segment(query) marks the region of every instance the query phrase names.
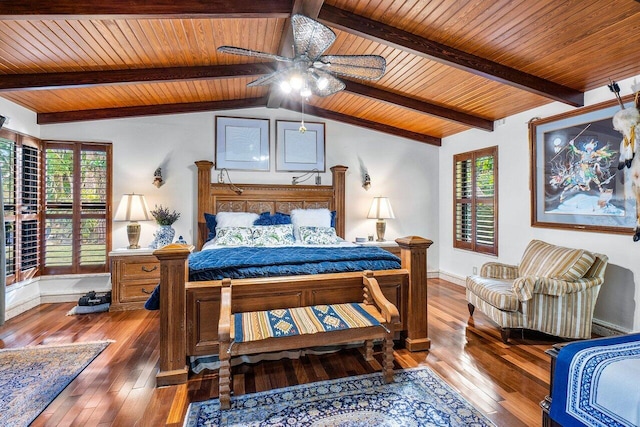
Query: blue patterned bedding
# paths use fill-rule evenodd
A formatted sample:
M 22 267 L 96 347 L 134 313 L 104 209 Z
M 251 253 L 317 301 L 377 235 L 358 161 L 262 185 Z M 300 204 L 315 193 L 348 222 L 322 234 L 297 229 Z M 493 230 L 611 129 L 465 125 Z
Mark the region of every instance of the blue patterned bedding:
M 227 277 L 232 279 L 331 273 L 371 270 L 401 269 L 400 259 L 386 250 L 376 247 L 314 247 L 288 246 L 286 247 L 243 247 L 223 248 L 192 253 L 189 257 L 189 281 L 219 280 Z
M 640 351 L 640 333 L 582 341 L 571 343 L 562 348 L 557 356 L 553 385 L 550 415 L 553 420 L 564 426 L 632 427 L 640 425 Z

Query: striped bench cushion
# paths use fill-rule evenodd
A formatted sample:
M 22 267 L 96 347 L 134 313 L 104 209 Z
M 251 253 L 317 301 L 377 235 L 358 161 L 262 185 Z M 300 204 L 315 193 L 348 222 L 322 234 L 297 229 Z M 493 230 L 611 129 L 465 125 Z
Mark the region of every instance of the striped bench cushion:
M 233 315 L 234 342 L 241 342 L 258 341 L 273 337 L 282 337 L 362 327 L 377 326 L 381 323 L 367 312 L 363 303 L 349 303 L 345 304 L 320 305 L 287 309 L 281 309 L 264 311 L 237 313 Z
M 523 255 L 519 268 L 519 276 L 536 276 L 571 281 L 573 281 L 583 277 L 594 263 L 595 257 L 592 253 L 581 249 L 572 249 L 554 245 L 538 240 L 532 240 L 527 247 Z

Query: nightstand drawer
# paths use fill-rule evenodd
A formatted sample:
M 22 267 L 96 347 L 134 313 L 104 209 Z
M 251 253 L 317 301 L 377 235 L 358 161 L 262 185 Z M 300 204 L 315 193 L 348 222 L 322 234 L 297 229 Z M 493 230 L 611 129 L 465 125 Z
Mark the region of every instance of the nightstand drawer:
M 120 289 L 120 302 L 145 302 L 153 291 L 156 285 L 144 283 L 146 284 L 124 284 Z
M 160 267 L 158 261 L 141 261 L 137 260 L 135 261 L 131 260 L 122 263 L 121 275 L 121 279 L 125 281 L 132 280 L 148 280 L 155 279 L 159 280 L 160 276 Z
M 143 308 L 145 302 L 160 280 L 160 263 L 149 250 L 119 250 L 110 252 L 111 266 L 112 294 L 112 302 L 109 311 L 131 310 Z

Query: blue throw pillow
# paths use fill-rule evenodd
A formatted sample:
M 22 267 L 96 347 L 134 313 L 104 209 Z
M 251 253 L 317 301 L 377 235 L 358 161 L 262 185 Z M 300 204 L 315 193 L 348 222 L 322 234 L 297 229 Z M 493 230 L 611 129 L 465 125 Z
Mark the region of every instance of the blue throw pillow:
M 207 213 L 204 213 L 204 216 L 207 227 L 209 232 L 206 241 L 208 241 L 214 238 L 215 238 L 216 232 L 216 228 L 217 224 L 215 215 Z
M 335 226 L 337 213 L 335 210 L 330 212 L 331 214 L 331 227 L 335 228 Z
M 258 219 L 254 221 L 254 225 L 282 225 L 291 224 L 291 219 L 290 215 L 278 212 L 272 215 L 270 212 L 263 212 Z

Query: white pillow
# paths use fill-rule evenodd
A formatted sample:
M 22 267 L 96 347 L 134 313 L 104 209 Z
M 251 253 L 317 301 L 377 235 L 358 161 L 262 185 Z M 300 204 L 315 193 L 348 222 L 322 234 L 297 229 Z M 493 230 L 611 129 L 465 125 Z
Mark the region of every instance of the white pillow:
M 290 212 L 291 219 L 294 229 L 294 235 L 296 240 L 300 240 L 299 227 L 303 226 L 318 227 L 331 227 L 331 213 L 328 209 L 325 208 L 321 209 L 295 209 Z
M 252 227 L 255 220 L 259 219 L 259 215 L 255 213 L 243 212 L 220 212 L 216 214 L 216 235 L 218 229 L 233 227 Z

